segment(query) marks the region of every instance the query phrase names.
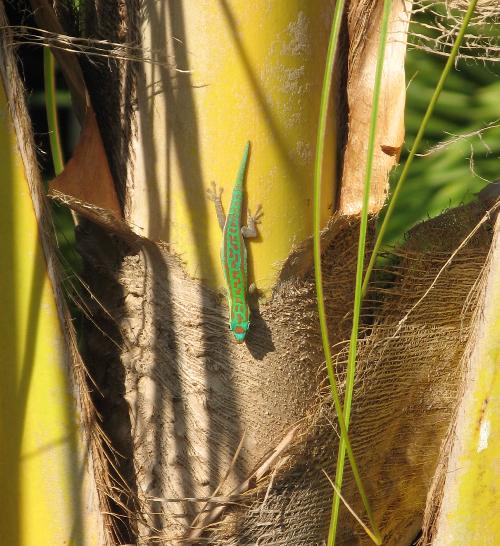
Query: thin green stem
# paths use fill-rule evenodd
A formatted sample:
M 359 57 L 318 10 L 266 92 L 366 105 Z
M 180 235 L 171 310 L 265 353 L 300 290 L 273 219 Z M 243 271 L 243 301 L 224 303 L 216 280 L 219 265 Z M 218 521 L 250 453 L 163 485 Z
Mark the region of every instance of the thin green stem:
M 57 177 L 64 169 L 64 164 L 61 145 L 60 143 L 59 128 L 57 116 L 57 109 L 55 87 L 55 75 L 54 58 L 49 48 L 43 48 L 44 52 L 44 76 L 45 96 L 46 110 L 49 133 L 50 145 L 54 170 Z
M 384 219 L 380 227 L 364 278 L 363 285 L 363 298 L 366 294 L 371 274 L 385 236 L 386 231 L 392 216 L 396 203 L 402 187 L 407 178 L 408 173 L 414 158 L 420 145 L 427 126 L 443 88 L 448 75 L 454 64 L 457 56 L 467 28 L 477 3 L 477 0 L 471 0 L 452 49 L 421 123 L 411 150 L 390 199 Z
M 348 358 L 346 385 L 344 401 L 344 416 L 347 428 L 349 427 L 355 378 L 357 353 L 358 333 L 362 300 L 362 287 L 366 238 L 368 223 L 368 212 L 370 191 L 379 107 L 379 102 L 388 29 L 392 3 L 391 0 L 384 0 L 376 67 L 375 73 L 372 105 L 367 150 L 367 155 L 359 236 L 354 300 L 353 319 Z M 335 478 L 336 490 L 341 491 L 342 486 L 346 447 L 344 439 L 341 436 Z M 337 493 L 333 498 L 332 517 L 328 545 L 334 546 L 340 509 L 340 497 Z
M 323 171 L 323 159 L 329 99 L 331 92 L 333 70 L 345 1 L 341 0 L 336 3 L 331 30 L 321 97 L 315 160 L 314 179 L 313 232 L 313 241 L 315 276 L 319 319 L 322 341 L 331 393 L 341 432 L 347 454 L 360 495 L 375 536 L 379 537 L 379 533 L 373 517 L 369 502 L 358 469 L 347 433 L 347 429 L 339 396 L 335 374 L 333 368 L 324 304 L 324 298 L 322 278 L 320 234 L 321 222 L 321 187 Z

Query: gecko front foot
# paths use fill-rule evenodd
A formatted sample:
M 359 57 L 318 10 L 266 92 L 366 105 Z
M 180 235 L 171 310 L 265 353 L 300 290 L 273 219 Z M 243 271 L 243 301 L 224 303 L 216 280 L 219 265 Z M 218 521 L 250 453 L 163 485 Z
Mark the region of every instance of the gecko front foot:
M 256 225 L 261 222 L 259 221 L 263 215 L 262 206 L 259 204 L 256 209 L 255 214 L 252 214 L 249 208 L 247 210 L 247 225 L 242 227 L 241 230 L 243 237 L 248 238 L 253 238 L 257 237 L 257 230 Z
M 256 209 L 255 213 L 252 215 L 251 211 L 249 208 L 247 214 L 248 220 L 248 224 L 256 224 L 260 223 L 261 219 L 264 214 L 263 211 L 262 206 L 263 205 L 259 204 Z
M 211 181 L 211 187 L 206 189 L 208 199 L 214 202 L 216 212 L 219 225 L 221 230 L 224 230 L 226 219 L 222 204 L 221 197 L 223 191 L 223 187 L 218 187 L 214 181 Z
M 216 203 L 220 203 L 221 201 L 221 197 L 223 192 L 223 188 L 216 185 L 215 181 L 211 181 L 211 187 L 207 188 L 206 192 L 207 194 L 208 199 Z

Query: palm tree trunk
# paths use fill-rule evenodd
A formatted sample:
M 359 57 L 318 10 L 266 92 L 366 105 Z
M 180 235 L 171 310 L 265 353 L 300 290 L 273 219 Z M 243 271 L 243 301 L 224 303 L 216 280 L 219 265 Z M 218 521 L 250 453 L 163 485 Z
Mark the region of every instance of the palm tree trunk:
M 116 465 L 125 482 L 115 504 L 129 520 L 129 534 L 138 543 L 177 544 L 187 538 L 223 545 L 264 544 L 289 545 L 322 544 L 327 533 L 332 491 L 325 473 L 333 476 L 338 435 L 329 401 L 317 318 L 311 247 L 312 161 L 322 73 L 332 7 L 330 2 L 222 2 L 157 3 L 112 2 L 84 5 L 85 28 L 91 36 L 115 43 L 105 63 L 82 63 L 123 216 L 100 217 L 104 207 L 80 202 L 79 213 L 93 208 L 92 218 L 101 228 L 85 221 L 78 233 L 80 249 L 86 260 L 85 278 L 99 303 L 86 333 L 86 361 L 104 397 L 95 399 L 113 446 L 125 457 Z M 405 244 L 386 255 L 385 269 L 377 273 L 366 298 L 350 437 L 386 545 L 410 544 L 420 530 L 427 502 L 429 529 L 442 490 L 437 486 L 448 452 L 441 452 L 441 444 L 453 428 L 471 348 L 484 342 L 476 334 L 476 314 L 484 302 L 479 286 L 485 274 L 493 230 L 487 203 L 480 200 L 413 228 Z M 323 189 L 323 269 L 330 334 L 341 384 L 344 376 L 350 330 L 361 190 L 380 12 L 378 3 L 351 2 L 345 17 L 336 78 Z M 251 298 L 252 323 L 246 344 L 234 345 L 227 329 L 227 307 L 221 294 L 222 276 L 218 260 L 220 235 L 216 217 L 204 196 L 211 179 L 224 186 L 227 200 L 246 140 L 253 142 L 246 187 L 249 208 L 261 203 L 265 209 L 258 242 L 249 242 L 250 278 L 261 292 Z M 409 3 L 394 2 L 384 78 L 371 204 L 372 213 L 379 212 L 387 187 L 387 175 L 398 156 L 403 139 L 404 61 Z M 342 514 L 338 544 L 369 544 L 368 538 L 346 510 Z M 349 470 L 342 493 L 354 510 L 365 517 Z M 116 58 L 132 56 L 134 43 L 142 43 L 143 63 Z M 103 181 L 90 176 L 80 182 L 91 187 Z M 58 180 L 59 199 L 65 189 Z

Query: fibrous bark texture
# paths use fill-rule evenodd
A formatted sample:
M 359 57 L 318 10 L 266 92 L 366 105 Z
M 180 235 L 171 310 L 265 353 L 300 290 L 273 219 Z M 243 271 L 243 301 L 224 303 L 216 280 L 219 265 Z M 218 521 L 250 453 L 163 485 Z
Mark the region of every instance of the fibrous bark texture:
M 143 517 L 139 543 L 175 544 L 189 534 L 200 510 L 213 514 L 215 505 L 225 505 L 204 538 L 211 544 L 320 545 L 325 540 L 332 490 L 322 470 L 333 476 L 338 438 L 328 392 L 319 341 L 312 271 L 278 286 L 270 299 L 254 310 L 252 329 L 247 345 L 231 344 L 225 309 L 218 296 L 184 275 L 180 262 L 158 246 L 149 243 L 125 259 L 119 276 L 125 292 L 120 319 L 126 346 L 122 358 L 126 371 L 126 396 L 131 410 L 136 473 Z M 463 355 L 470 331 L 478 284 L 491 240 L 491 226 L 481 202 L 453 210 L 414 229 L 403 247 L 395 251 L 367 297 L 350 436 L 386 545 L 409 544 L 420 528 L 428 490 L 455 407 L 463 373 Z M 339 377 L 343 378 L 350 325 L 349 310 L 354 273 L 358 224 L 355 218 L 337 217 L 329 227 L 329 245 L 324 257 L 326 300 Z M 228 498 L 272 453 L 291 429 L 294 434 L 264 477 L 250 481 L 242 494 Z M 343 516 L 338 544 L 369 544 L 369 540 L 347 511 Z M 344 491 L 349 503 L 362 515 L 362 508 L 349 472 Z M 483 222 L 470 239 L 462 243 L 481 218 Z M 216 499 L 207 505 L 206 500 L 217 488 Z

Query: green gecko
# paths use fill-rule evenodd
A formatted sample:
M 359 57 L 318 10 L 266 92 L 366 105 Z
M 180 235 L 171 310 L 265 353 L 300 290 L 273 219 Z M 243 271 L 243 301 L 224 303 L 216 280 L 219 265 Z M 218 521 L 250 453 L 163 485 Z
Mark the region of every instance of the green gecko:
M 250 323 L 249 317 L 250 313 L 247 300 L 247 254 L 244 239 L 258 236 L 256 226 L 262 215 L 261 206 L 259 205 L 254 216 L 248 211 L 247 226 L 242 226 L 241 222 L 243 198 L 243 185 L 249 156 L 250 142 L 247 142 L 233 189 L 229 211 L 227 217 L 224 213 L 221 200 L 222 189 L 218 189 L 213 181 L 212 188 L 207 190 L 208 198 L 214 202 L 219 225 L 223 233 L 220 254 L 222 267 L 227 287 L 227 297 L 229 308 L 229 326 L 237 343 L 242 343 L 245 339 Z

